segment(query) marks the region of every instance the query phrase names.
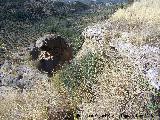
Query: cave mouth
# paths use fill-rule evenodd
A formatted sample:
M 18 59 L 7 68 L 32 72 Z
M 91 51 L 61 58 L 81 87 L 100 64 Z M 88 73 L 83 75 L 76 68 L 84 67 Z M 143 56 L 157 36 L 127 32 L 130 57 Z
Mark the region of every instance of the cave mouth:
M 38 70 L 45 72 L 50 76 L 52 76 L 53 72 L 55 72 L 60 69 L 63 64 L 66 63 L 70 63 L 73 57 L 73 53 L 72 48 L 67 40 L 67 39 L 64 38 L 58 35 L 52 34 L 48 34 L 38 39 L 34 45 L 33 49 L 30 52 L 31 58 L 33 61 L 37 61 L 37 65 L 35 66 L 39 69 Z

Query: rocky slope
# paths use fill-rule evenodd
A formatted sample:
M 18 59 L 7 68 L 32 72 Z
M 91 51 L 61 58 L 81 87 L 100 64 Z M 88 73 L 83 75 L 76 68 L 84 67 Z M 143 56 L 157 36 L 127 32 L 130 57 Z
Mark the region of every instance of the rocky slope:
M 158 77 L 160 70 L 159 71 L 160 56 L 159 41 L 158 41 L 154 43 L 145 43 L 142 45 L 134 45 L 134 41 L 129 41 L 131 40 L 135 37 L 137 37 L 135 31 L 129 31 L 131 32 L 125 31 L 120 31 L 112 25 L 112 23 L 108 21 L 107 22 L 93 26 L 87 27 L 83 34 L 86 38 L 86 40 L 84 44 L 83 45 L 82 49 L 77 57 L 78 58 L 81 56 L 85 56 L 88 52 L 99 53 L 103 55 L 108 55 L 108 52 L 105 51 L 107 51 L 106 46 L 108 46 L 111 48 L 115 49 L 118 53 L 119 54 L 124 57 L 127 57 L 137 70 L 137 72 L 138 72 L 144 76 L 148 77 L 150 84 L 152 85 L 159 90 L 160 84 L 159 78 Z M 106 37 L 108 37 L 109 41 L 108 42 Z M 156 36 L 155 38 L 151 38 L 153 39 L 157 39 Z
M 81 98 L 83 100 L 75 107 L 78 107 L 79 117 L 83 120 L 96 119 L 94 120 L 109 119 L 137 119 L 141 118 L 148 119 L 152 118 L 155 119 L 159 119 L 158 117 L 159 108 L 151 109 L 149 105 L 154 101 L 154 105 L 159 104 L 159 97 L 155 97 L 155 91 L 160 90 L 160 82 L 159 78 L 160 68 L 160 49 L 159 47 L 160 43 L 159 38 L 160 34 L 160 22 L 159 13 L 160 4 L 159 0 L 143 0 L 135 3 L 127 9 L 120 9 L 108 20 L 101 23 L 97 23 L 96 25 L 87 27 L 82 34 L 84 35 L 85 41 L 81 49 L 73 61 L 75 64 L 79 62 L 89 54 L 92 53 L 97 54 L 103 59 L 104 65 L 101 73 L 96 74 L 96 81 L 90 87 L 89 92 L 93 94 L 91 99 L 89 102 Z M 59 73 L 53 77 L 52 82 L 48 82 L 49 78 L 45 75 L 38 71 L 35 67 L 31 66 L 33 61 L 29 61 L 27 49 L 23 49 L 25 50 L 13 53 L 10 60 L 6 60 L 0 69 L 0 119 L 8 120 L 35 119 L 39 120 L 46 119 L 51 120 L 59 114 L 65 114 L 68 109 L 71 110 L 69 105 L 71 101 L 71 99 L 66 91 L 66 88 L 61 88 L 61 93 L 57 85 L 60 81 Z M 85 90 L 79 89 L 77 94 L 79 99 Z M 68 76 L 67 80 L 67 84 L 72 83 L 72 76 Z M 76 73 L 71 73 L 71 75 L 76 76 Z M 72 118 L 73 120 L 73 113 L 70 111 Z M 78 70 L 81 68 L 73 68 Z M 87 76 L 88 80 L 91 76 Z
M 160 84 L 159 76 L 158 76 L 160 71 L 159 67 L 160 61 L 160 50 L 159 46 L 160 44 L 159 37 L 160 27 L 158 23 L 158 17 L 159 13 L 158 12 L 152 13 L 150 17 L 152 18 L 148 18 L 148 16 L 145 16 L 147 14 L 151 14 L 151 13 L 148 9 L 152 9 L 153 12 L 156 8 L 159 9 L 158 6 L 155 8 L 152 6 L 155 5 L 155 1 L 149 6 L 146 5 L 147 1 L 142 3 L 137 2 L 131 7 L 126 10 L 123 11 L 125 13 L 123 14 L 122 14 L 122 10 L 120 10 L 107 21 L 103 23 L 98 24 L 94 26 L 90 26 L 86 28 L 82 35 L 84 35 L 86 40 L 78 56 L 83 56 L 89 52 L 95 52 L 103 54 L 107 51 L 106 45 L 108 48 L 108 46 L 115 49 L 121 56 L 127 57 L 137 70 L 140 73 L 147 77 L 152 85 L 159 90 Z M 143 13 L 139 13 L 136 17 L 129 16 L 131 14 L 135 14 L 140 11 L 135 11 L 133 10 L 138 8 L 136 7 L 140 7 L 143 5 L 142 9 L 147 10 Z M 130 17 L 128 21 L 123 18 L 119 19 L 118 17 L 124 17 L 125 14 L 130 14 L 126 17 Z M 139 15 L 144 14 L 144 16 L 144 18 Z M 157 19 L 154 18 L 156 17 Z M 135 20 L 138 19 L 137 21 Z M 147 19 L 149 20 L 144 20 Z
M 106 119 L 107 117 L 111 119 L 124 117 L 125 118 L 134 119 L 141 116 L 141 117 L 148 118 L 152 116 L 150 110 L 147 106 L 152 101 L 151 97 L 154 89 L 159 90 L 160 88 L 160 50 L 159 46 L 160 42 L 159 38 L 160 28 L 159 21 L 160 23 L 159 15 L 158 11 L 160 7 L 160 2 L 157 0 L 153 1 L 147 0 L 143 0 L 145 1 L 136 2 L 130 7 L 126 9 L 121 9 L 116 12 L 111 18 L 103 23 L 99 23 L 93 26 L 90 26 L 84 30 L 83 34 L 85 37 L 85 42 L 82 47 L 82 49 L 77 56 L 77 59 L 81 59 L 90 52 L 100 54 L 106 61 L 103 73 L 97 78 L 98 84 L 95 84 L 92 89 L 95 97 L 94 102 L 90 103 L 84 103 L 80 105 L 82 109 L 81 108 L 82 119 L 89 119 L 91 118 L 99 120 L 100 119 Z M 159 97 L 158 98 L 154 101 L 159 101 Z M 156 115 L 153 115 L 156 120 Z M 159 102 L 157 103 L 159 106 Z

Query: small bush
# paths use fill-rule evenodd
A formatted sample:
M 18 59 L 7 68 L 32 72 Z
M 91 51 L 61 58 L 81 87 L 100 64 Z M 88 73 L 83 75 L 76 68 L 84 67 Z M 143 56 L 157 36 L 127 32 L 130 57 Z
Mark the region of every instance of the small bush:
M 98 54 L 94 54 L 90 53 L 88 55 L 84 57 L 81 61 L 72 61 L 74 62 L 70 65 L 66 66 L 67 67 L 63 69 L 65 70 L 61 73 L 60 78 L 64 84 L 64 85 L 69 93 L 73 101 L 77 100 L 78 97 L 78 101 L 81 101 L 83 98 L 89 100 L 92 98 L 92 85 L 96 83 L 97 81 L 96 82 L 97 75 L 101 73 L 103 70 L 104 61 L 103 60 Z

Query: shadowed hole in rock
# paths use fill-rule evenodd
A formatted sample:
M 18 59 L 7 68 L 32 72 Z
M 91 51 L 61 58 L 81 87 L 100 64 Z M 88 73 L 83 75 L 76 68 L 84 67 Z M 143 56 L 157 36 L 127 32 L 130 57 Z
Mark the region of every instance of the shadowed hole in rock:
M 155 90 L 155 93 L 157 94 L 151 94 L 151 102 L 154 107 L 155 111 L 155 113 L 160 119 L 160 90 Z M 153 117 L 155 116 L 153 115 L 152 115 Z M 153 108 L 152 107 L 152 109 L 153 109 Z
M 74 120 L 74 115 L 72 110 L 68 110 L 63 108 L 64 109 L 55 109 L 57 110 L 48 108 L 48 119 L 46 120 Z
M 2 80 L 0 80 L 0 86 L 2 86 Z
M 120 118 L 124 118 L 125 119 L 130 118 L 130 116 L 124 113 L 122 113 L 121 115 L 120 113 Z
M 94 115 L 89 115 L 89 117 L 94 117 Z
M 109 115 L 105 113 L 105 114 L 100 116 L 100 118 L 108 117 Z
M 136 118 L 140 118 L 143 119 L 143 117 L 147 117 L 145 115 L 137 114 L 135 116 Z
M 76 114 L 76 118 L 79 119 L 81 117 L 80 114 Z
M 30 54 L 32 58 L 32 60 L 36 60 L 38 57 L 40 53 L 40 52 L 37 47 L 33 46 L 35 47 L 31 50 L 33 51 L 30 51 Z
M 23 78 L 23 75 L 19 75 L 17 78 L 17 80 L 19 80 Z
M 47 72 L 48 76 L 52 76 L 52 73 L 60 69 L 61 67 L 64 63 L 69 63 L 71 59 L 72 61 L 73 56 L 72 53 L 72 49 L 71 47 L 65 38 L 63 38 L 60 36 L 53 34 L 48 34 L 43 37 L 39 38 L 36 42 L 34 47 L 30 53 L 32 60 L 36 60 L 37 62 L 37 66 L 38 70 L 42 71 Z

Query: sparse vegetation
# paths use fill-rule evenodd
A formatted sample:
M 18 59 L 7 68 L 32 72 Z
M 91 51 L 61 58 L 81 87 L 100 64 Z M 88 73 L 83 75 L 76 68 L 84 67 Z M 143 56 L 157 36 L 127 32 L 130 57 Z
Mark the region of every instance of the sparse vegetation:
M 62 2 L 56 2 L 53 4 L 48 3 L 43 0 L 35 1 L 33 5 L 24 1 L 15 0 L 13 4 L 5 4 L 14 1 L 8 0 L 1 0 L 0 8 L 2 6 L 0 16 L 3 16 L 0 22 L 1 27 L 0 46 L 0 53 L 5 47 L 5 52 L 2 56 L 10 55 L 0 68 L 0 119 L 5 120 L 59 120 L 66 119 L 70 120 L 109 119 L 159 119 L 160 107 L 160 93 L 158 89 L 159 82 L 159 55 L 160 11 L 159 13 L 160 4 L 159 0 L 144 0 L 136 2 L 129 0 L 129 4 L 121 4 L 108 6 L 94 12 L 81 13 L 80 11 L 90 9 L 90 6 L 78 2 L 68 5 Z M 64 64 L 60 70 L 54 72 L 53 77 L 48 78 L 46 74 L 42 73 L 36 69 L 35 62 L 30 61 L 28 52 L 26 47 L 33 43 L 42 35 L 52 33 L 58 34 L 67 39 L 73 48 L 74 57 L 70 64 Z M 23 6 L 24 2 L 29 11 L 20 11 L 27 8 L 17 8 L 17 5 Z M 82 31 L 87 33 L 81 36 Z M 49 14 L 46 10 L 50 10 Z
M 91 100 L 92 99 L 91 94 L 92 96 L 91 90 L 92 92 L 92 85 L 97 83 L 96 79 L 99 73 L 100 74 L 103 70 L 104 62 L 103 58 L 100 58 L 102 57 L 95 54 L 91 54 L 91 53 L 86 56 L 80 61 L 76 62 L 78 61 L 73 62 L 71 65 L 67 65 L 64 69 L 62 73 L 60 78 L 61 80 L 64 84 L 71 96 L 72 99 L 73 97 L 73 101 L 77 101 L 76 100 L 78 96 L 80 100 L 82 103 L 82 99 L 87 99 Z M 79 93 L 80 92 L 82 93 Z

